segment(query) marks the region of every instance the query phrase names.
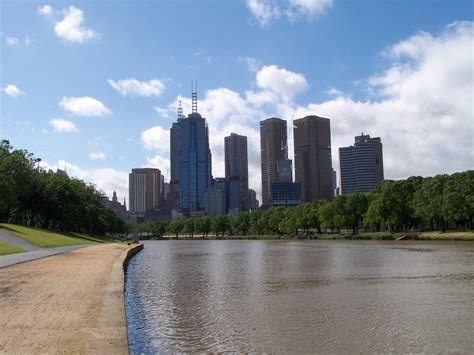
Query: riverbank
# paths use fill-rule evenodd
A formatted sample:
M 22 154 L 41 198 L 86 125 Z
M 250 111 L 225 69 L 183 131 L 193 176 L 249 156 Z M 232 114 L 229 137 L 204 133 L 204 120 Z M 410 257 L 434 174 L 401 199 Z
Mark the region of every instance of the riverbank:
M 311 233 L 307 235 L 303 234 L 293 235 L 248 235 L 244 236 L 238 235 L 231 235 L 217 236 L 209 234 L 208 236 L 196 235 L 192 236 L 188 235 L 180 235 L 179 237 L 168 235 L 158 240 L 396 240 L 400 238 L 404 240 L 416 240 L 439 241 L 474 241 L 474 231 L 451 231 L 445 232 L 437 231 L 427 232 L 408 233 L 398 232 L 393 233 L 387 232 L 369 232 L 356 234 L 344 233 Z M 149 240 L 149 238 L 141 236 L 141 240 Z
M 92 246 L 62 254 L 0 269 L 0 310 L 0 353 L 83 353 L 128 354 L 128 348 L 124 300 L 124 262 L 135 249 L 143 246 L 132 246 L 112 243 Z

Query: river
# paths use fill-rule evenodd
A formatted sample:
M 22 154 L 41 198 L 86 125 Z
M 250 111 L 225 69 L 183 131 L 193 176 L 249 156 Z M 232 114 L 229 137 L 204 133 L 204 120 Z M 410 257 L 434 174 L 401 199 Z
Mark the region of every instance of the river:
M 474 243 L 464 242 L 324 241 L 252 241 L 151 241 L 130 261 L 126 278 L 126 305 L 130 354 L 165 352 L 309 352 L 332 353 L 415 352 L 440 353 L 451 352 L 474 353 Z

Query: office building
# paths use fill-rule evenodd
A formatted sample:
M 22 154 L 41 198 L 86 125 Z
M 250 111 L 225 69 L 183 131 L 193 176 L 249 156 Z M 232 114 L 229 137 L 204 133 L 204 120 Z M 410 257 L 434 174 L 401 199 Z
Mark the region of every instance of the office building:
M 271 183 L 271 206 L 280 206 L 291 207 L 299 205 L 301 202 L 301 184 L 299 183 L 284 181 L 277 181 Z
M 260 122 L 261 163 L 262 193 L 262 206 L 266 208 L 271 206 L 271 182 L 279 181 L 278 166 L 278 161 L 282 159 L 287 159 L 287 122 L 279 118 L 272 117 Z
M 355 137 L 355 142 L 353 146 L 339 148 L 341 188 L 341 194 L 346 194 L 352 192 L 367 192 L 373 190 L 378 183 L 384 180 L 383 161 L 383 154 L 382 145 L 380 137 L 372 138 L 368 135 L 361 134 Z
M 174 122 L 170 130 L 170 179 L 169 188 L 168 207 L 173 210 L 178 210 L 180 205 L 179 188 L 180 171 L 181 157 L 181 133 L 180 124 L 184 118 L 183 111 L 181 105 L 181 101 L 179 104 L 177 122 Z
M 170 134 L 171 178 L 170 190 L 173 195 L 174 206 L 179 200 L 179 210 L 186 215 L 193 216 L 205 211 L 205 194 L 207 190 L 211 185 L 212 175 L 212 170 L 211 153 L 209 147 L 209 140 L 208 127 L 206 121 L 197 111 L 197 95 L 195 91 L 192 94 L 192 113 L 185 117 L 180 109 L 178 115 L 178 121 L 173 124 Z
M 256 193 L 253 189 L 249 189 L 249 209 L 250 211 L 254 211 L 259 209 L 259 201 L 256 197 Z
M 301 202 L 304 203 L 313 201 L 321 198 L 329 201 L 333 199 L 333 185 L 331 151 L 330 119 L 314 116 L 307 116 L 300 119 L 294 120 L 294 139 L 295 181 L 301 184 Z
M 217 178 L 213 183 L 211 187 L 206 191 L 206 205 L 205 209 L 206 215 L 211 216 L 218 216 L 226 214 L 226 193 L 225 189 L 226 185 L 226 182 L 224 178 Z
M 162 177 L 160 169 L 150 168 L 138 168 L 133 170 L 129 175 L 129 207 L 131 211 L 137 214 L 144 214 L 149 209 L 162 209 Z
M 225 137 L 225 175 L 228 186 L 227 193 L 228 212 L 237 213 L 240 211 L 246 211 L 249 209 L 248 190 L 248 164 L 247 141 L 247 137 L 233 133 L 229 136 Z

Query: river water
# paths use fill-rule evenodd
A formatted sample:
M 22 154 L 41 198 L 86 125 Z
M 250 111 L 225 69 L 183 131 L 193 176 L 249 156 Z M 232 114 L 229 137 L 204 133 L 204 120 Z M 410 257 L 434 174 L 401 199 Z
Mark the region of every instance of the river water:
M 474 243 L 454 242 L 290 241 L 151 241 L 130 262 L 126 279 L 126 305 L 130 353 L 134 354 L 164 352 L 279 352 L 362 353 L 385 352 L 474 353 Z

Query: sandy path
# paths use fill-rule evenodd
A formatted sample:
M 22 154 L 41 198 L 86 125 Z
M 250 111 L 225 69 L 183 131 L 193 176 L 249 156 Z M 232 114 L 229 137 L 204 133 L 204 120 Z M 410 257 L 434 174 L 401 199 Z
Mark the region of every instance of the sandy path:
M 0 353 L 61 353 L 128 354 L 128 349 L 123 291 L 124 281 L 122 263 L 130 246 L 115 244 L 103 244 L 0 269 Z

